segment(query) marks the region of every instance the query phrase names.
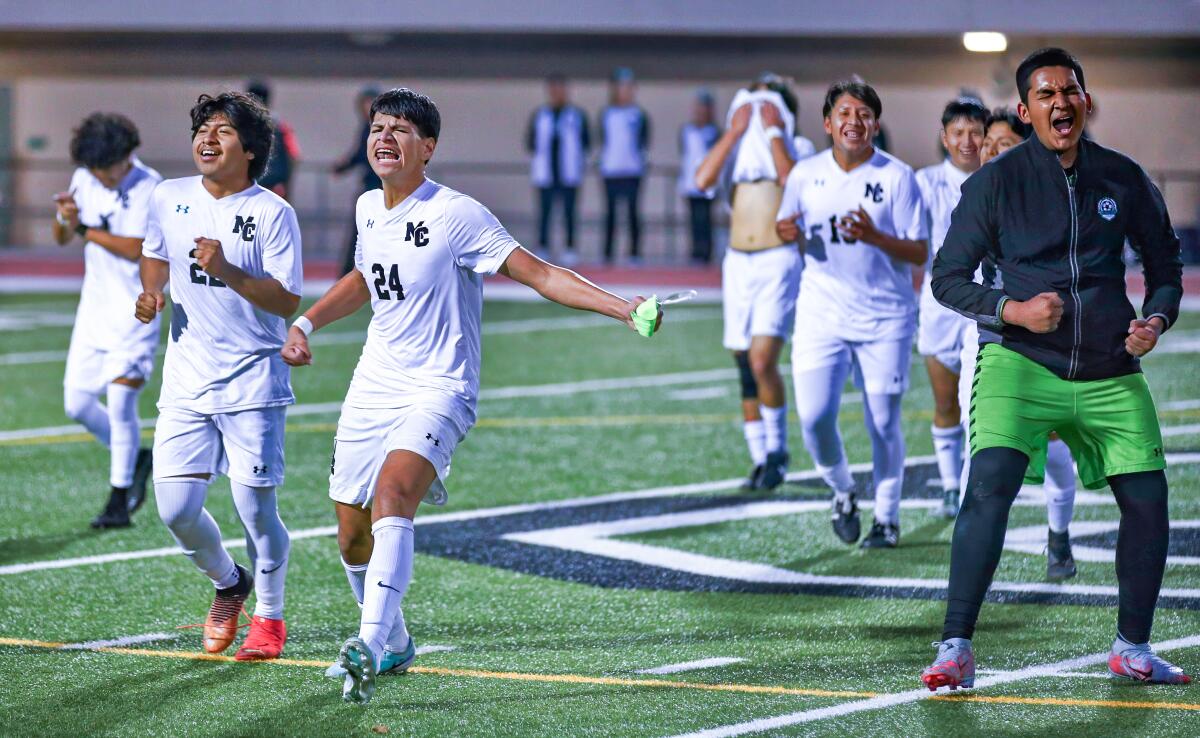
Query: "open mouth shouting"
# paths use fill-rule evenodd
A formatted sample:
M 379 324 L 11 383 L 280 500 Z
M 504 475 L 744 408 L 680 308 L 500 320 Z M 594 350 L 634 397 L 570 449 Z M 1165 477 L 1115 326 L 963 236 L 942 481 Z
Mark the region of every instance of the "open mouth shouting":
M 1063 113 L 1052 113 L 1051 118 L 1051 126 L 1057 135 L 1063 138 L 1069 138 L 1073 130 L 1076 118 L 1073 113 L 1067 112 Z
M 374 151 L 374 156 L 377 162 L 398 162 L 400 159 L 399 150 L 391 145 L 385 144 L 378 144 Z

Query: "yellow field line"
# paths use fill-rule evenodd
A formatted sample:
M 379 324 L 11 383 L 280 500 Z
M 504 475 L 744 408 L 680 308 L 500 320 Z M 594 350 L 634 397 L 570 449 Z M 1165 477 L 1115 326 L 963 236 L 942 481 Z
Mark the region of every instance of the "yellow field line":
M 408 669 L 411 673 L 447 676 L 548 683 L 587 684 L 613 686 L 654 687 L 744 693 L 843 698 L 868 698 L 878 696 L 877 693 L 794 688 L 766 685 L 697 683 L 655 679 L 634 679 L 566 674 L 544 674 L 415 666 Z M 232 656 L 194 652 L 115 647 L 97 647 L 78 650 L 125 655 L 218 662 L 239 663 Z M 0 646 L 32 647 L 53 650 L 63 650 L 67 644 L 14 638 L 0 638 Z M 330 662 L 281 658 L 263 662 L 280 666 L 327 667 Z
M 531 682 L 686 689 L 706 691 L 839 698 L 876 698 L 880 693 L 796 688 L 767 685 L 699 683 L 654 679 L 636 679 L 565 674 L 545 674 L 436 667 L 414 666 L 408 670 L 412 673 L 445 676 Z M 929 700 L 938 701 L 1066 707 L 1200 711 L 1200 704 L 1190 703 L 1006 696 L 989 696 L 974 694 L 929 696 Z M 193 652 L 114 647 L 99 647 L 86 650 L 95 652 L 137 656 L 231 663 L 239 663 L 231 656 Z M 61 650 L 69 644 L 0 637 L 0 646 L 11 646 Z M 325 668 L 329 662 L 281 658 L 265 662 L 273 665 Z
M 516 417 L 482 418 L 476 424 L 476 428 L 586 427 L 649 425 L 672 425 L 733 422 L 737 417 L 732 414 L 697 414 L 586 416 Z M 95 438 L 89 433 L 66 433 L 32 438 L 16 439 L 0 441 L 0 446 L 25 446 L 90 442 Z M 336 430 L 336 423 L 326 422 L 322 423 L 296 423 L 287 425 L 287 432 L 332 432 Z M 153 428 L 142 429 L 141 435 L 145 439 L 153 438 Z

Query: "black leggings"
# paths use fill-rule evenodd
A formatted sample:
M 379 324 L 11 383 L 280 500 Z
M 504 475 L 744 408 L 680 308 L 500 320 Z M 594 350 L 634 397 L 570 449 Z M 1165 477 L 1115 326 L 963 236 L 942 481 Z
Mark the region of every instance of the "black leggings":
M 998 447 L 981 450 L 972 457 L 965 501 L 957 519 L 953 537 L 950 574 L 943 638 L 972 638 L 983 600 L 1001 556 L 1011 505 L 1019 492 L 1029 457 L 1016 450 Z M 1161 470 L 1111 476 L 1107 478 L 1121 512 L 1116 555 L 1116 570 L 1119 588 L 1118 632 L 1128 643 L 1148 643 L 1166 561 L 1169 539 L 1166 476 Z
M 629 257 L 638 258 L 640 251 L 640 236 L 641 224 L 638 203 L 639 192 L 641 181 L 639 177 L 605 177 L 606 207 L 604 253 L 605 260 L 611 263 L 615 256 L 615 237 L 617 210 L 623 201 L 627 211 L 630 236 L 630 244 Z

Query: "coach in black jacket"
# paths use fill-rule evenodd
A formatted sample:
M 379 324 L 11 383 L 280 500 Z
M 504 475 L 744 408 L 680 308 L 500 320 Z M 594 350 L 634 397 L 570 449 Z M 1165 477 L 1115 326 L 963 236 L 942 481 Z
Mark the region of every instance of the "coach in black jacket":
M 933 266 L 932 291 L 939 301 L 999 335 L 997 340 L 982 346 L 973 384 L 970 437 L 972 456 L 967 494 L 954 531 L 946 618 L 938 656 L 921 677 L 928 688 L 973 686 L 974 660 L 971 642 L 979 610 L 1000 558 L 1010 507 L 1019 490 L 1032 452 L 1055 430 L 1069 444 L 1085 488 L 1111 487 L 1122 513 L 1116 556 L 1119 587 L 1117 632 L 1108 667 L 1117 676 L 1158 683 L 1187 683 L 1188 676 L 1153 653 L 1148 641 L 1169 545 L 1164 450 L 1154 405 L 1139 362 L 1177 317 L 1182 294 L 1179 246 L 1160 194 L 1142 169 L 1128 157 L 1081 138 L 1091 106 L 1079 61 L 1061 49 L 1042 49 L 1028 56 L 1017 69 L 1018 113 L 1037 134 L 986 165 L 966 181 L 948 233 Z M 1127 238 L 1143 260 L 1146 283 L 1142 320 L 1127 300 L 1122 250 Z M 975 271 L 986 256 L 999 267 L 1002 290 L 973 283 Z

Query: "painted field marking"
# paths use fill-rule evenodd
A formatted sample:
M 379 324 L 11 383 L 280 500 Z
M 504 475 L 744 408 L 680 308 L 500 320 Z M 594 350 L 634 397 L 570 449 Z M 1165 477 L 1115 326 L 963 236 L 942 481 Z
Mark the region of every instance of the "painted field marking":
M 838 706 L 855 706 L 881 699 L 879 693 L 796 688 L 768 685 L 687 682 L 656 679 L 635 679 L 566 674 L 545 674 L 421 666 L 411 666 L 407 673 L 418 674 L 540 683 L 581 684 L 624 687 L 681 689 L 718 692 L 858 699 Z M 1200 704 L 1144 701 L 1126 701 L 1025 697 L 1021 696 L 933 695 L 925 689 L 917 698 L 939 701 L 975 701 L 1004 704 L 1041 705 L 1069 707 L 1097 707 L 1134 709 L 1200 711 Z M 263 665 L 328 668 L 328 661 L 286 659 L 240 663 L 230 656 L 198 652 L 164 651 L 116 647 L 98 647 L 90 650 L 98 653 L 226 663 L 241 668 L 259 668 Z M 0 637 L 0 646 L 61 650 L 69 644 Z M 1171 641 L 1155 647 L 1161 651 L 1174 647 Z M 861 709 L 877 709 L 876 704 Z M 982 687 L 985 680 L 976 680 Z M 710 735 L 705 733 L 688 735 Z
M 1161 429 L 1162 437 L 1171 437 L 1187 435 L 1193 435 L 1200 434 L 1200 424 L 1189 424 L 1180 426 L 1164 427 Z
M 982 701 L 1010 704 L 1035 704 L 1108 707 L 1133 707 L 1131 703 L 1119 701 L 1027 698 L 1023 697 L 976 697 L 973 693 L 962 697 L 936 694 L 924 688 L 883 695 L 863 700 L 847 702 L 827 707 L 802 711 L 706 729 L 680 735 L 673 738 L 727 738 L 777 729 L 805 723 L 830 719 L 856 713 L 893 707 L 929 699 L 949 701 Z M 977 678 L 975 690 L 1008 683 L 1050 676 L 1060 672 L 1084 668 L 1107 662 L 1109 651 Z M 1155 651 L 1162 652 L 1192 647 L 1200 644 L 1200 634 L 1156 644 Z M 1173 706 L 1169 709 L 1200 710 L 1200 703 L 1167 703 Z M 1149 709 L 1161 709 L 1161 703 L 1147 702 L 1137 706 Z
M 418 646 L 415 650 L 415 654 L 419 656 L 432 653 L 449 652 L 457 650 L 457 646 L 447 645 L 426 645 L 422 646 Z
M 1091 672 L 1065 671 L 1047 675 L 1048 677 L 1063 678 L 1079 678 L 1112 679 L 1111 675 L 1106 672 Z M 1008 670 L 1000 670 L 978 669 L 975 674 L 990 675 L 1003 675 L 1011 672 Z
M 734 657 L 715 657 L 672 664 L 646 669 L 641 669 L 634 672 L 641 674 L 666 675 L 687 671 L 711 668 L 742 662 L 746 659 Z
M 62 650 L 96 650 L 102 648 L 123 647 L 174 639 L 179 634 L 165 633 L 148 633 L 148 634 L 129 636 L 105 640 L 96 640 L 79 643 L 62 645 Z
M 692 401 L 718 398 L 727 396 L 730 392 L 730 387 L 724 384 L 683 390 L 678 390 L 668 393 L 667 399 L 677 401 Z

